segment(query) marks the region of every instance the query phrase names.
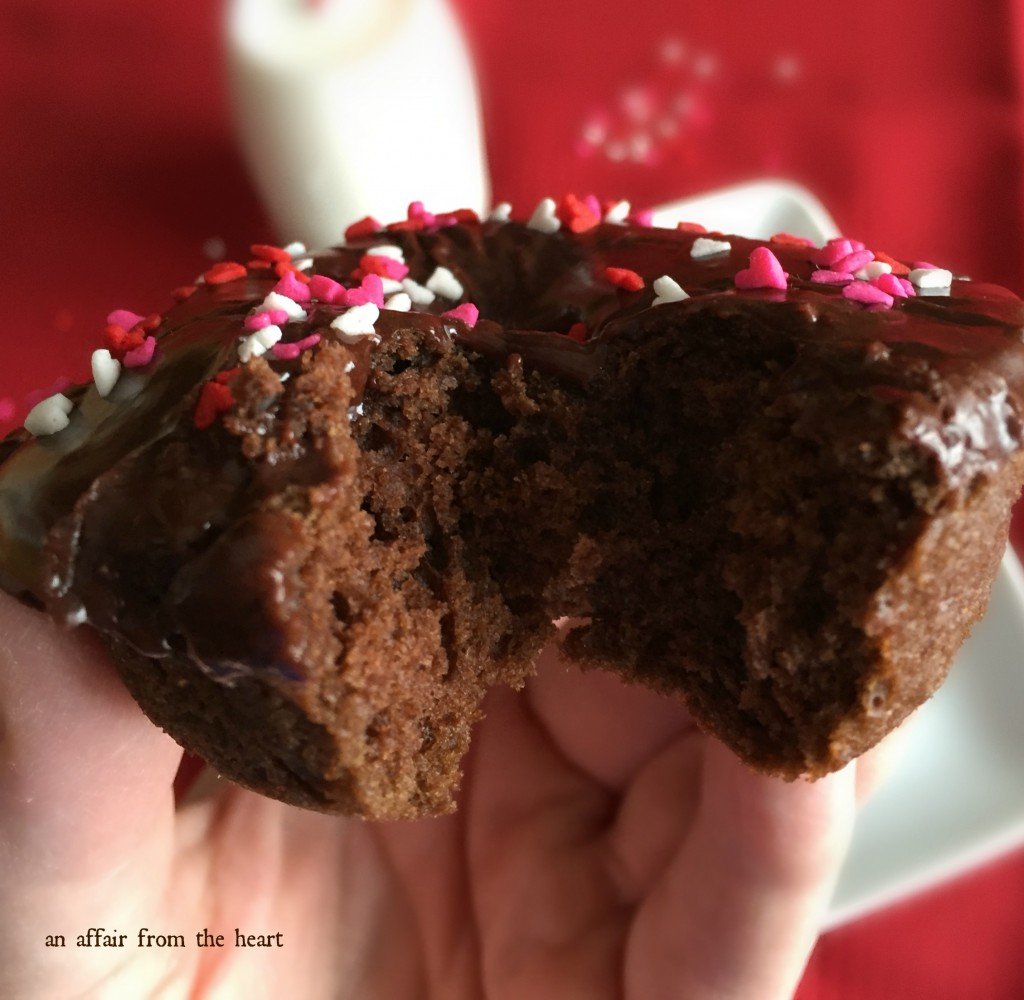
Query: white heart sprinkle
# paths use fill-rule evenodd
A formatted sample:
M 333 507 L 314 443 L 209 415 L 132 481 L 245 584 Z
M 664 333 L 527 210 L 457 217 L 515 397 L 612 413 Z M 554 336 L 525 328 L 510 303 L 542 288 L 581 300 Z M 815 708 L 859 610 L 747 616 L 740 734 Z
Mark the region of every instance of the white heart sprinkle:
M 909 278 L 912 284 L 921 289 L 945 289 L 951 286 L 953 276 L 950 270 L 939 268 L 918 268 L 910 271 Z
M 60 393 L 56 393 L 38 403 L 29 411 L 24 422 L 24 427 L 28 432 L 37 437 L 48 436 L 66 428 L 70 422 L 68 416 L 73 408 L 73 403 L 68 397 Z
M 511 216 L 512 206 L 508 201 L 503 201 L 494 206 L 488 218 L 492 221 L 503 223 L 508 222 Z
M 403 290 L 403 286 L 401 281 L 396 279 L 385 277 L 381 277 L 382 292 L 386 295 L 394 294 Z
M 309 257 L 302 258 L 293 260 L 293 266 L 299 270 L 304 271 L 309 269 L 313 266 L 314 262 L 313 258 Z
M 253 335 L 265 350 L 271 347 L 282 339 L 282 332 L 279 326 L 271 324 L 255 332 Z
M 655 298 L 652 304 L 657 305 L 684 300 L 690 298 L 688 294 L 674 279 L 666 274 L 655 279 L 652 284 L 655 294 Z
M 305 244 L 299 241 L 294 241 L 281 248 L 293 258 L 304 254 L 307 252 L 307 248 Z
M 412 302 L 411 298 L 406 292 L 398 292 L 386 300 L 384 304 L 384 309 L 394 311 L 407 312 L 411 310 Z
M 540 201 L 527 223 L 528 228 L 534 229 L 544 233 L 550 234 L 559 231 L 561 223 L 556 214 L 556 201 L 548 196 Z
M 282 339 L 282 332 L 279 326 L 269 325 L 243 338 L 238 345 L 238 355 L 241 362 L 248 363 L 252 358 L 261 356 L 271 347 Z
M 307 313 L 298 303 L 288 297 L 276 292 L 270 292 L 266 297 L 257 311 L 280 309 L 286 313 L 290 321 L 302 321 L 307 319 Z
M 364 252 L 369 255 L 388 257 L 398 261 L 404 263 L 404 253 L 400 247 L 393 245 L 379 245 L 370 248 Z
M 406 278 L 401 280 L 401 286 L 410 297 L 413 303 L 419 306 L 428 306 L 433 303 L 436 297 L 434 292 L 410 278 Z
M 375 334 L 374 325 L 379 317 L 380 309 L 373 303 L 366 303 L 348 309 L 337 317 L 331 324 L 331 328 L 340 332 L 345 337 L 361 337 Z
M 732 251 L 731 244 L 727 241 L 716 240 L 703 237 L 697 237 L 691 247 L 691 258 L 702 258 Z
M 871 262 L 854 272 L 854 278 L 861 280 L 872 280 L 884 274 L 892 273 L 892 266 L 884 261 L 871 261 Z
M 113 357 L 108 349 L 97 349 L 91 355 L 91 368 L 97 393 L 102 397 L 107 397 L 118 381 L 121 370 L 121 363 Z
M 464 293 L 463 286 L 449 269 L 443 266 L 438 266 L 426 283 L 426 288 L 437 295 L 453 300 L 460 299 Z
M 620 200 L 610 207 L 604 215 L 604 222 L 608 223 L 619 224 L 625 223 L 631 210 L 631 205 L 629 201 L 625 200 Z

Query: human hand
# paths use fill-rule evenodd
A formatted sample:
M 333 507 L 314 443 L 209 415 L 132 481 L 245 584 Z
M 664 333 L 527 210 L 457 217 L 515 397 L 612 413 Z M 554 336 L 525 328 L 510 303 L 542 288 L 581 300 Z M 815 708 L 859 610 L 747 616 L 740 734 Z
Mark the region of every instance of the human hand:
M 788 783 L 756 775 L 693 726 L 680 704 L 596 672 L 581 675 L 548 656 L 524 692 L 492 691 L 469 758 L 458 813 L 438 819 L 374 824 L 297 810 L 214 778 L 176 805 L 172 785 L 183 751 L 146 719 L 122 686 L 97 639 L 85 632 L 65 633 L 41 616 L 0 594 L 0 908 L 9 925 L 0 937 L 0 996 L 13 999 L 140 997 L 462 998 L 760 1000 L 788 997 L 796 987 L 848 841 L 856 805 L 878 773 L 871 755 L 822 781 Z M 123 948 L 76 947 L 75 938 L 96 927 L 127 936 Z M 235 947 L 235 931 L 280 936 L 281 947 Z M 138 947 L 142 927 L 155 935 L 182 934 L 186 947 Z M 225 935 L 222 948 L 197 946 L 196 932 Z M 46 947 L 46 936 L 64 934 L 67 947 Z

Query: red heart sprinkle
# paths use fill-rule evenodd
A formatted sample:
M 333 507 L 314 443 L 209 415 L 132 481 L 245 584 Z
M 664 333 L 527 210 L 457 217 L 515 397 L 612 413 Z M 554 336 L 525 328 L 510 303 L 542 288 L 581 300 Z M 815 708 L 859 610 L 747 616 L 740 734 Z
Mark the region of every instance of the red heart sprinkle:
M 254 244 L 250 246 L 250 252 L 257 258 L 267 263 L 286 262 L 291 262 L 291 255 L 284 249 L 274 245 L 262 244 Z
M 273 266 L 274 271 L 280 279 L 290 274 L 299 282 L 305 285 L 309 283 L 310 277 L 297 268 L 294 264 L 287 262 L 276 262 Z
M 881 251 L 875 251 L 875 259 L 890 265 L 892 269 L 892 273 L 898 276 L 906 276 L 910 269 L 902 262 Z
M 129 331 L 115 324 L 109 324 L 105 327 L 103 335 L 105 345 L 116 359 L 121 360 L 127 352 L 138 348 L 143 344 L 144 338 L 142 331 L 134 329 Z
M 386 255 L 369 253 L 362 256 L 358 265 L 365 275 L 371 274 L 398 280 L 406 277 L 409 273 L 409 268 L 404 263 Z
M 234 403 L 234 397 L 229 386 L 217 381 L 211 381 L 203 384 L 194 414 L 193 421 L 196 428 L 202 430 L 209 428 L 214 422 L 218 415 L 231 408 Z
M 781 232 L 775 234 L 770 237 L 770 242 L 784 245 L 809 248 L 814 248 L 815 244 L 811 240 L 785 232 Z
M 596 226 L 601 222 L 600 214 L 596 212 L 591 204 L 571 193 L 566 193 L 559 208 L 558 215 L 563 224 L 573 233 L 582 233 Z
M 371 216 L 367 216 L 348 226 L 344 232 L 344 237 L 346 241 L 366 236 L 372 235 L 381 231 L 383 227 L 380 222 Z
M 419 231 L 425 229 L 426 225 L 421 218 L 401 220 L 388 224 L 387 231 Z
M 645 285 L 643 278 L 633 270 L 623 268 L 608 267 L 604 268 L 604 275 L 611 284 L 628 291 L 633 292 L 641 290 Z
M 243 265 L 235 262 L 225 261 L 215 264 L 204 273 L 204 280 L 211 285 L 218 285 L 246 277 L 247 271 Z

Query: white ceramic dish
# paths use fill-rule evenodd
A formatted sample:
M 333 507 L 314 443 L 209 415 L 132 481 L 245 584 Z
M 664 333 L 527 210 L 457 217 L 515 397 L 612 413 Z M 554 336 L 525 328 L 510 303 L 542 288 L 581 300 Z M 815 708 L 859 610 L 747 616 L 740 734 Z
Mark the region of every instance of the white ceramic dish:
M 832 928 L 990 860 L 1024 843 L 1024 742 L 1021 723 L 1024 708 L 1024 574 L 1014 554 L 1008 550 L 997 577 L 987 615 L 963 647 L 942 690 L 907 722 L 911 729 L 897 767 L 859 816 L 851 849 L 825 920 L 825 928 Z M 677 221 L 695 221 L 717 230 L 764 238 L 782 230 L 823 242 L 839 231 L 822 204 L 804 189 L 787 182 L 763 181 L 664 206 L 655 213 L 658 225 L 673 225 Z

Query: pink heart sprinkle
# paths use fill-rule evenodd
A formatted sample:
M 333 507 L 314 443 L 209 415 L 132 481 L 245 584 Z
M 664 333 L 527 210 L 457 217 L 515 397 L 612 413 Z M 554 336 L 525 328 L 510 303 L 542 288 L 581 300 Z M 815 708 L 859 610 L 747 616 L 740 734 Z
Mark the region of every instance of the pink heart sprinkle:
M 453 213 L 444 213 L 435 216 L 435 226 L 438 228 L 443 228 L 455 225 L 459 222 L 458 216 Z
M 749 268 L 740 271 L 735 275 L 734 282 L 736 287 L 742 289 L 752 289 L 769 288 L 783 290 L 787 288 L 787 276 L 776 256 L 766 247 L 762 246 L 754 249 L 749 258 Z
M 301 350 L 297 343 L 281 343 L 279 342 L 271 347 L 270 351 L 274 358 L 280 360 L 293 360 L 299 357 Z
M 409 204 L 407 215 L 410 220 L 420 221 L 426 226 L 433 226 L 436 222 L 436 216 L 425 210 L 423 201 L 414 201 Z
M 308 349 L 319 343 L 321 339 L 321 335 L 317 333 L 309 335 L 296 343 L 302 351 Z
M 654 221 L 654 214 L 652 209 L 645 209 L 633 212 L 629 218 L 630 222 L 638 226 L 647 227 L 653 227 Z
M 359 287 L 344 289 L 341 299 L 336 303 L 349 307 L 373 303 L 379 308 L 383 308 L 383 285 L 380 277 L 373 274 L 364 276 Z
M 288 314 L 283 310 L 274 309 L 270 310 L 263 310 L 251 314 L 246 317 L 243 323 L 244 328 L 248 330 L 257 330 L 262 329 L 270 325 L 279 325 L 288 321 Z
M 313 275 L 308 287 L 312 298 L 328 304 L 335 304 L 340 303 L 344 295 L 345 289 L 340 283 L 324 275 Z
M 124 309 L 118 309 L 111 312 L 107 317 L 107 324 L 119 326 L 128 331 L 138 324 L 144 321 L 146 317 Z
M 936 269 L 938 266 L 926 261 L 915 261 L 911 263 L 911 269 Z
M 852 252 L 838 261 L 833 266 L 834 270 L 852 273 L 865 266 L 874 259 L 874 255 L 871 251 L 863 250 Z
M 261 330 L 277 320 L 270 318 L 271 309 L 264 309 L 263 312 L 256 312 L 252 313 L 246 317 L 242 324 L 247 330 Z M 281 312 L 284 310 L 274 308 L 273 312 Z
M 460 320 L 471 328 L 475 326 L 479 318 L 479 309 L 472 303 L 463 303 L 450 310 L 446 311 L 443 316 Z
M 604 213 L 599 199 L 593 194 L 588 194 L 583 199 L 584 204 L 591 214 L 599 220 L 603 218 Z
M 894 297 L 908 297 L 906 292 L 898 277 L 890 273 L 887 273 L 877 276 L 872 283 L 884 292 Z
M 148 364 L 152 361 L 156 347 L 156 338 L 152 336 L 147 336 L 141 345 L 127 352 L 124 356 L 123 363 L 126 368 L 135 368 L 142 367 Z
M 906 277 L 898 276 L 898 280 L 905 291 L 908 297 L 916 297 L 916 290 L 911 282 Z
M 0 399 L 0 422 L 7 422 L 13 419 L 16 409 L 15 401 L 9 397 L 4 397 Z
M 366 291 L 361 287 L 344 289 L 341 297 L 332 303 L 346 307 L 352 307 L 366 304 L 370 302 L 370 298 Z
M 320 342 L 321 338 L 320 334 L 312 334 L 301 340 L 289 343 L 278 343 L 272 346 L 271 352 L 274 357 L 281 360 L 294 360 L 305 350 L 311 348 Z
M 379 308 L 383 308 L 384 301 L 383 288 L 381 277 L 375 274 L 368 274 L 361 280 L 361 288 L 368 297 L 368 301 L 374 303 Z M 404 273 L 408 273 L 407 267 Z
M 894 301 L 893 297 L 875 285 L 862 281 L 856 281 L 844 287 L 842 293 L 845 298 L 867 305 L 880 305 L 886 308 L 891 308 Z
M 813 271 L 810 278 L 812 282 L 824 284 L 845 284 L 855 279 L 851 274 L 826 269 Z
M 812 262 L 825 269 L 832 269 L 836 262 L 842 259 L 852 252 L 850 241 L 842 238 L 837 238 L 831 240 L 823 247 L 811 255 Z
M 292 272 L 286 272 L 284 276 L 277 282 L 272 291 L 285 296 L 296 302 L 309 302 L 311 295 L 309 287 L 297 279 Z

